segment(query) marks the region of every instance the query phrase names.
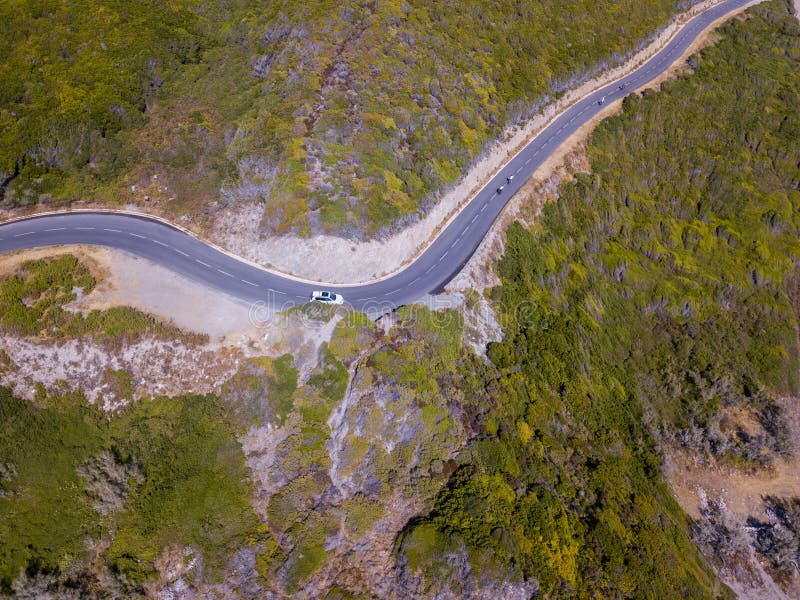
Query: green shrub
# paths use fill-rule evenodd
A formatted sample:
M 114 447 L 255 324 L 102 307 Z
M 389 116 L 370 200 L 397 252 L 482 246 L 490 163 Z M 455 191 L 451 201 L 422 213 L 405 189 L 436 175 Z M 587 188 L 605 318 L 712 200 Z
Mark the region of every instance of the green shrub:
M 175 543 L 200 551 L 209 581 L 217 577 L 231 556 L 244 545 L 269 542 L 269 534 L 259 529 L 250 505 L 251 490 L 242 452 L 217 398 L 194 396 L 140 401 L 111 418 L 88 406 L 80 396 L 42 397 L 43 407 L 13 397 L 9 391 L 0 389 L 0 454 L 4 461 L 0 469 L 0 534 L 0 585 L 5 592 L 21 572 L 68 574 L 88 561 L 86 538 L 112 537 L 105 558 L 131 582 L 140 583 L 154 573 L 153 561 L 163 547 Z M 102 453 L 109 453 L 123 468 L 141 474 L 129 480 L 122 508 L 103 516 L 92 508 L 96 499 L 87 487 L 86 465 Z

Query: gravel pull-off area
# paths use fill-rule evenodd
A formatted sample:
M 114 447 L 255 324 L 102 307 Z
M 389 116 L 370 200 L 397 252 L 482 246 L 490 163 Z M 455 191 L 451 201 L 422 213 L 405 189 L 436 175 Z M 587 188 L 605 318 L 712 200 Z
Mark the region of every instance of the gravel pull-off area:
M 149 261 L 124 252 L 107 248 L 86 247 L 83 251 L 106 269 L 106 277 L 92 293 L 73 303 L 72 307 L 78 310 L 104 309 L 112 306 L 127 305 L 159 316 L 184 329 L 207 334 L 213 342 L 234 343 L 243 335 L 252 334 L 253 326 L 249 317 L 251 306 L 219 291 L 197 283 Z

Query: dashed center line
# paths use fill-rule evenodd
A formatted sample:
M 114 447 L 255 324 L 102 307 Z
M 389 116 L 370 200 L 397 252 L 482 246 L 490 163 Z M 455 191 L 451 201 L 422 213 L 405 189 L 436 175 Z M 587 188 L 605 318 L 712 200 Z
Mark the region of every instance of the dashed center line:
M 547 155 L 553 143 L 557 142 L 564 130 L 571 130 L 574 122 L 581 123 L 585 114 L 595 114 L 602 109 L 597 106 L 601 94 L 605 93 L 609 99 L 624 96 L 626 87 L 633 87 L 651 79 L 656 74 L 661 72 L 664 66 L 670 62 L 672 57 L 681 54 L 680 45 L 704 28 L 698 21 L 690 27 L 686 28 L 665 48 L 648 62 L 631 72 L 625 82 L 617 81 L 609 85 L 607 89 L 602 88 L 586 99 L 583 108 L 575 106 L 563 115 L 560 123 L 553 123 L 545 131 L 549 136 L 545 141 L 543 136 L 536 136 L 538 148 L 524 160 L 524 165 L 530 165 L 541 153 Z M 193 258 L 196 263 L 231 278 L 236 278 L 233 274 L 211 265 L 163 242 L 140 234 L 118 229 L 86 226 L 82 227 L 55 227 L 42 230 L 28 231 L 13 235 L 14 239 L 39 233 L 69 230 L 89 231 L 97 229 L 114 233 L 126 233 L 130 236 L 149 241 L 170 249 L 185 257 Z M 449 249 L 453 249 L 455 257 L 459 255 L 459 245 L 465 237 L 471 225 L 476 223 L 480 215 L 495 198 L 495 193 L 485 198 L 475 199 L 481 203 L 478 213 L 474 213 L 469 226 L 462 225 L 463 229 Z M 403 287 L 386 292 L 387 296 L 399 294 L 419 283 L 423 276 L 419 276 Z M 424 273 L 429 274 L 448 257 L 449 250 L 445 250 L 436 263 L 430 265 Z M 244 279 L 239 280 L 250 286 L 259 288 L 260 284 Z M 287 292 L 268 288 L 268 292 L 290 296 Z M 513 173 L 518 176 L 525 169 L 520 165 Z M 508 197 L 497 194 L 498 200 L 504 204 Z M 357 302 L 373 300 L 377 297 L 357 298 Z M 308 299 L 303 295 L 294 295 L 298 299 Z M 619 84 L 622 91 L 616 91 Z

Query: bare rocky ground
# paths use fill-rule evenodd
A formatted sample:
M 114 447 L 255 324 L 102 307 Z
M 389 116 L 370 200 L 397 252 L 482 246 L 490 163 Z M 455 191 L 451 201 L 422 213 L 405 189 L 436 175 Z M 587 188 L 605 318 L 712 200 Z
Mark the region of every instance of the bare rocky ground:
M 764 500 L 769 496 L 781 498 L 800 497 L 800 398 L 786 397 L 780 401 L 795 444 L 793 455 L 786 457 L 776 457 L 768 467 L 757 470 L 746 470 L 716 463 L 712 458 L 700 455 L 689 455 L 676 451 L 666 451 L 665 474 L 673 493 L 681 506 L 701 527 L 709 528 L 708 515 L 710 506 L 722 513 L 717 517 L 731 533 L 727 537 L 727 559 L 721 564 L 710 555 L 711 562 L 720 578 L 735 591 L 740 598 L 800 598 L 800 574 L 795 573 L 794 581 L 787 585 L 778 585 L 767 568 L 767 564 L 753 551 L 754 531 L 748 520 L 753 517 L 762 523 L 772 520 Z

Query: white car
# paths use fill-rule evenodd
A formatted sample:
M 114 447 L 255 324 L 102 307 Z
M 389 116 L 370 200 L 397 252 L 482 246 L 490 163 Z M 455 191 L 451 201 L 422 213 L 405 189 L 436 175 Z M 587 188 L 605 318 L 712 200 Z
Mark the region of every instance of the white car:
M 330 304 L 334 304 L 339 305 L 344 303 L 344 299 L 341 295 L 328 291 L 320 291 L 316 290 L 311 293 L 310 301 L 314 302 L 318 302 Z

